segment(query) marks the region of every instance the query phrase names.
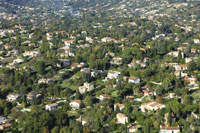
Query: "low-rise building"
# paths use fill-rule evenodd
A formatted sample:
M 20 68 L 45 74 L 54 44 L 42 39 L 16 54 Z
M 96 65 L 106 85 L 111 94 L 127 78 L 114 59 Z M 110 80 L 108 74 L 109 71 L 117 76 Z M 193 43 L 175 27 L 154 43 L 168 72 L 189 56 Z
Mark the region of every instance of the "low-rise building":
M 17 100 L 20 96 L 20 94 L 11 94 L 7 95 L 7 100 L 9 101 L 13 101 Z
M 63 40 L 63 41 L 66 47 L 67 46 L 71 46 L 72 44 L 72 40 Z
M 138 78 L 133 76 L 129 78 L 128 82 L 130 83 L 134 83 L 135 84 L 140 83 L 140 78 Z
M 140 108 L 141 108 L 141 111 L 144 112 L 147 110 L 150 111 L 155 111 L 166 107 L 164 106 L 166 105 L 155 102 L 150 102 L 148 103 L 143 103 Z
M 81 100 L 74 100 L 70 102 L 70 106 L 72 109 L 73 110 L 80 109 L 82 105 L 82 104 Z
M 116 115 L 117 121 L 117 123 L 121 124 L 125 124 L 128 123 L 128 117 L 125 115 L 121 113 L 117 113 Z
M 108 72 L 107 78 L 110 79 L 116 79 L 120 74 L 120 72 L 116 72 L 112 71 L 113 72 Z
M 128 131 L 126 132 L 130 133 L 134 133 L 138 131 L 137 130 L 139 129 L 139 126 L 138 125 L 127 125 L 127 129 Z
M 165 127 L 161 126 L 160 129 L 159 133 L 180 133 L 180 127 L 178 126 L 169 126 Z
M 94 89 L 94 85 L 90 83 L 86 83 L 88 82 L 84 83 L 84 85 L 79 87 L 79 92 L 82 94 L 88 91 L 90 91 Z
M 4 123 L 8 120 L 6 119 L 8 118 L 0 116 L 0 124 Z
M 101 100 L 102 102 L 102 100 L 111 98 L 112 97 L 106 94 L 102 94 L 99 96 L 99 100 Z
M 185 81 L 190 84 L 192 85 L 196 84 L 197 80 L 197 78 L 193 76 L 189 77 L 187 75 L 184 79 L 184 81 Z
M 118 57 L 114 57 L 111 61 L 110 63 L 113 64 L 117 65 L 121 65 L 123 62 L 122 63 L 122 58 Z
M 45 110 L 51 111 L 57 109 L 58 108 L 58 104 L 54 103 L 55 104 L 51 104 L 45 105 Z
M 11 128 L 11 124 L 9 123 L 5 123 L 7 124 L 0 125 L 0 130 L 12 129 Z
M 35 57 L 41 54 L 40 53 L 39 51 L 25 51 L 23 54 L 24 57 L 28 57 L 27 56 L 31 57 Z

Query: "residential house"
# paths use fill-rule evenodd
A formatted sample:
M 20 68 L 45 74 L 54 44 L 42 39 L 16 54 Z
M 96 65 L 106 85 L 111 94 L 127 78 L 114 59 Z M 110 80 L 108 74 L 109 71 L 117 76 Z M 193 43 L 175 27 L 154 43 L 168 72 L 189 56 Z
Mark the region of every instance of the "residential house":
M 86 83 L 88 82 L 84 83 L 84 85 L 79 87 L 79 92 L 82 94 L 88 91 L 90 91 L 94 89 L 94 85 L 90 83 Z
M 46 37 L 48 41 L 52 40 L 53 36 L 53 33 L 52 32 L 48 32 L 47 34 L 46 32 Z
M 113 72 L 108 72 L 107 79 L 116 79 L 121 73 L 120 72 L 112 71 Z
M 109 37 L 105 37 L 101 39 L 102 43 L 103 41 L 104 43 L 113 41 L 113 39 Z
M 181 76 L 181 78 L 187 76 L 188 74 L 181 71 L 176 71 L 175 70 L 174 75 L 177 77 Z
M 184 81 L 185 81 L 191 85 L 195 85 L 197 81 L 197 78 L 193 76 L 189 77 L 187 75 L 184 79 Z
M 67 46 L 71 46 L 73 41 L 71 40 L 63 40 L 63 41 L 66 47 Z
M 52 104 L 45 105 L 45 110 L 51 111 L 57 109 L 58 108 L 58 104 L 54 103 Z
M 116 111 L 117 106 L 121 112 L 123 110 L 125 106 L 123 104 L 117 103 L 115 104 L 114 105 L 114 110 Z
M 155 93 L 153 91 L 147 88 L 147 89 L 142 90 L 142 91 L 145 97 L 146 96 L 151 96 Z
M 143 103 L 140 108 L 141 108 L 141 111 L 144 112 L 145 112 L 145 110 L 151 111 L 155 111 L 166 107 L 164 106 L 166 105 L 155 102 L 150 102 L 148 103 Z
M 108 99 L 112 97 L 106 94 L 102 94 L 99 96 L 99 100 L 102 101 L 105 99 Z
M 181 65 L 177 65 L 174 67 L 176 71 L 187 70 L 188 66 L 187 64 L 183 64 Z
M 0 116 L 0 124 L 7 122 L 7 118 L 5 117 Z
M 86 40 L 86 42 L 92 43 L 93 41 L 92 37 L 91 36 L 87 36 L 85 40 Z
M 114 57 L 110 62 L 111 64 L 120 65 L 122 64 L 122 58 L 118 57 Z
M 133 133 L 137 132 L 140 127 L 137 125 L 127 125 L 127 132 L 129 133 Z
M 35 57 L 41 54 L 40 53 L 39 51 L 25 51 L 23 54 L 24 57 L 28 56 L 31 57 Z
M 117 123 L 121 124 L 125 124 L 128 123 L 128 117 L 125 115 L 121 113 L 117 113 L 116 115 L 117 121 Z
M 178 126 L 169 126 L 165 127 L 161 126 L 160 129 L 159 133 L 180 133 L 180 127 Z
M 186 47 L 178 47 L 177 50 L 180 51 L 184 51 L 188 48 Z
M 134 83 L 135 84 L 140 83 L 140 78 L 134 77 L 133 76 L 129 78 L 128 82 L 130 83 Z
M 82 105 L 82 104 L 81 100 L 74 100 L 70 102 L 70 106 L 72 109 L 73 110 L 80 109 Z
M 11 128 L 11 124 L 9 123 L 5 123 L 7 124 L 0 125 L 0 130 L 12 129 Z
M 43 84 L 41 83 L 46 84 L 47 84 L 53 80 L 49 79 L 47 79 L 43 78 L 38 80 L 38 84 Z
M 7 100 L 9 101 L 13 101 L 17 100 L 20 96 L 20 94 L 11 94 L 7 95 Z
M 14 64 L 19 64 L 24 62 L 24 59 L 18 58 L 14 60 L 13 61 Z
M 72 63 L 71 68 L 73 69 L 78 67 L 79 68 L 83 67 L 84 65 L 84 63 Z
M 199 44 L 200 42 L 200 40 L 198 39 L 194 39 L 194 43 L 197 44 Z
M 175 57 L 178 57 L 179 53 L 179 51 L 171 51 L 173 52 L 169 52 L 168 55 Z M 184 53 L 182 52 L 181 51 L 182 59 L 184 57 Z

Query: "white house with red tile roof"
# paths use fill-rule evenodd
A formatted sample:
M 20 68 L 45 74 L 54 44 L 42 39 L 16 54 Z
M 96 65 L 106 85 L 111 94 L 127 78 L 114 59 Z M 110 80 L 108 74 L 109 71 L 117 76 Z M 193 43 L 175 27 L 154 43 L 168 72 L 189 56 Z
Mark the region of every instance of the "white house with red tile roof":
M 81 100 L 74 100 L 70 102 L 70 106 L 72 109 L 73 110 L 80 109 L 82 104 Z
M 174 57 L 178 57 L 179 51 L 172 51 L 167 54 Z M 184 53 L 182 52 L 181 51 L 182 59 L 184 57 Z
M 108 72 L 107 79 L 116 79 L 121 73 L 120 72 L 112 71 L 113 72 Z
M 88 82 L 84 83 L 84 85 L 79 87 L 79 92 L 82 94 L 88 91 L 90 91 L 94 89 L 94 85 L 90 83 L 86 83 Z
M 7 100 L 9 101 L 13 101 L 17 100 L 20 96 L 19 94 L 11 94 L 7 95 Z
M 45 105 L 45 110 L 51 111 L 58 108 L 58 104 L 55 103 L 51 104 Z
M 184 51 L 188 48 L 186 47 L 181 47 L 183 46 L 179 47 L 176 49 L 179 51 Z
M 155 102 L 150 102 L 148 103 L 143 103 L 140 108 L 141 108 L 141 111 L 144 112 L 145 112 L 145 110 L 151 111 L 155 111 L 166 107 L 164 106 L 166 105 Z
M 102 100 L 111 98 L 112 97 L 106 94 L 102 94 L 97 98 L 102 101 Z
M 67 46 L 71 46 L 73 41 L 71 40 L 63 40 L 63 41 L 66 47 Z
M 127 125 L 127 127 L 128 133 L 134 133 L 138 130 L 139 126 L 137 125 Z
M 128 82 L 130 83 L 134 83 L 135 84 L 140 83 L 140 78 L 139 78 L 132 76 L 131 78 L 130 76 Z
M 83 62 L 81 63 L 74 62 L 76 63 L 72 63 L 71 68 L 73 69 L 77 67 L 80 68 L 84 66 L 84 63 Z
M 114 57 L 110 62 L 111 64 L 120 65 L 122 64 L 122 58 L 118 57 Z
M 193 83 L 193 85 L 196 84 L 197 80 L 197 78 L 193 76 L 189 77 L 187 75 L 184 79 L 184 81 L 185 81 L 190 84 L 192 85 Z
M 116 115 L 117 121 L 117 123 L 121 124 L 125 124 L 128 123 L 128 117 L 125 115 L 121 113 L 117 113 Z
M 86 40 L 86 42 L 92 43 L 93 41 L 92 37 L 91 36 L 87 36 L 85 40 Z
M 159 133 L 180 133 L 180 127 L 178 126 L 168 126 L 166 127 L 160 126 L 160 130 Z
M 103 41 L 104 43 L 113 41 L 113 39 L 109 37 L 105 37 L 101 39 L 102 43 Z
M 35 57 L 41 54 L 40 53 L 39 51 L 25 51 L 23 54 L 24 57 L 28 56 L 31 57 Z

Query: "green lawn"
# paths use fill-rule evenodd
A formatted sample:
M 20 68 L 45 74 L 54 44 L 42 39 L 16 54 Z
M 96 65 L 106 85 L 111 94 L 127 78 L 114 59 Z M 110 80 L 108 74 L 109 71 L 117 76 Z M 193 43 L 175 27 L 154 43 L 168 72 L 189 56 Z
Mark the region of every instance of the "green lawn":
M 79 113 L 75 110 L 70 111 L 66 112 L 68 113 L 68 116 L 74 116 L 78 117 L 79 115 Z

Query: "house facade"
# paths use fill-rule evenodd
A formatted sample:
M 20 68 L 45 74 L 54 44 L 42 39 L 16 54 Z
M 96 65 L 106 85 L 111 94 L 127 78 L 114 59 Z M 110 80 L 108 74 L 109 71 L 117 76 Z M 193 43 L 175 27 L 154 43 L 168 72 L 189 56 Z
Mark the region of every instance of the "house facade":
M 134 83 L 135 84 L 140 83 L 140 78 L 134 77 L 130 77 L 128 81 L 130 83 Z
M 45 110 L 51 111 L 54 110 L 58 108 L 58 104 L 54 103 L 55 104 L 49 104 L 45 106 Z
M 81 100 L 74 100 L 70 102 L 70 106 L 72 109 L 73 110 L 80 109 L 82 104 Z
M 122 124 L 126 124 L 128 121 L 128 117 L 125 115 L 121 113 L 117 113 L 116 115 L 117 121 L 117 123 Z

